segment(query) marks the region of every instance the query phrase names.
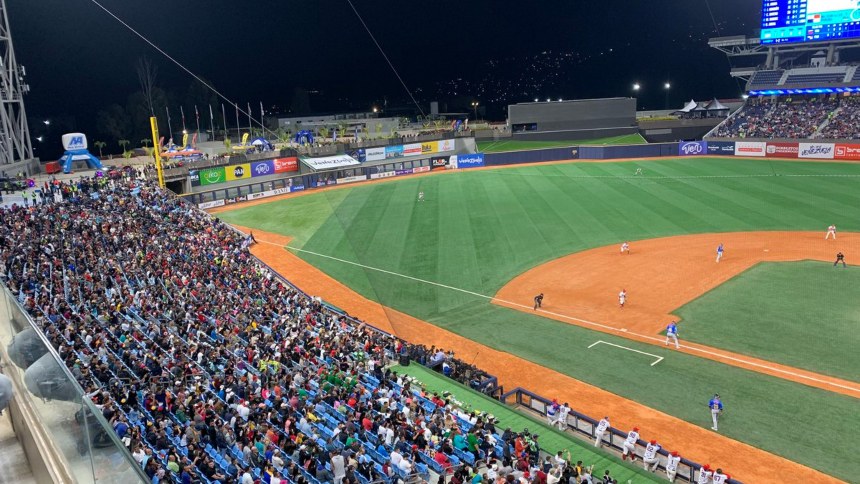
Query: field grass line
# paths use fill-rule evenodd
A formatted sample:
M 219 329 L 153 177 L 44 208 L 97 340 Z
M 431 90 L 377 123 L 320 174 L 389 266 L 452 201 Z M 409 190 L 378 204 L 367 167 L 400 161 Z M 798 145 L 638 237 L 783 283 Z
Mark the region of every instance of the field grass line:
M 654 366 L 664 359 L 663 357 L 642 351 L 634 349 L 628 347 L 607 342 L 600 340 L 588 346 L 588 350 L 599 344 L 603 344 L 619 348 L 649 356 L 657 359 L 649 366 Z
M 506 305 L 532 310 L 532 306 L 521 304 L 472 291 L 379 268 L 308 250 L 291 247 L 285 247 L 281 244 L 264 241 L 259 242 L 280 246 L 292 251 L 304 253 L 328 259 L 382 273 L 442 288 L 467 294 L 492 301 L 497 301 Z M 721 359 L 790 376 L 796 378 L 810 381 L 851 391 L 860 395 L 860 388 L 820 379 L 810 376 L 724 354 L 711 351 L 709 349 L 686 345 L 679 345 L 688 350 L 709 355 L 715 359 Z M 656 342 L 663 342 L 663 339 L 648 335 L 631 332 L 626 329 L 612 326 L 567 315 L 539 309 L 539 313 L 549 314 L 564 319 L 625 334 L 629 334 L 641 338 Z

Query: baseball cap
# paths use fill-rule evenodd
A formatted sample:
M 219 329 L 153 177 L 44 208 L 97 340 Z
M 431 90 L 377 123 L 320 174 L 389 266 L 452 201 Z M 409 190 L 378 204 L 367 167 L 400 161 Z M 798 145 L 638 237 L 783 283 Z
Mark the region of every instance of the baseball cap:
M 679 453 L 676 451 L 672 451 L 671 454 L 673 456 L 678 456 Z
M 653 445 L 654 445 L 658 442 L 655 440 L 650 440 L 650 444 Z
M 640 431 L 639 430 L 639 428 L 637 427 L 633 427 L 633 429 L 632 430 L 636 432 Z
M 704 470 L 710 470 L 710 468 L 709 464 L 704 464 L 702 468 Z

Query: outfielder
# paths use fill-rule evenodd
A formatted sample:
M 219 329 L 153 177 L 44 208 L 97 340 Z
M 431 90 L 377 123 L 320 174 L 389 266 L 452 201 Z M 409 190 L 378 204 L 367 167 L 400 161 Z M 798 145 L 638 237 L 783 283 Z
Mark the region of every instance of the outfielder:
M 626 300 L 627 294 L 625 289 L 622 289 L 618 296 L 619 302 L 619 307 L 622 308 L 624 307 Z
M 709 401 L 708 405 L 711 411 L 712 418 L 713 422 L 712 430 L 718 431 L 718 420 L 723 410 L 723 405 L 718 394 L 715 394 L 713 398 Z
M 605 416 L 602 420 L 600 420 L 595 430 L 595 439 L 594 446 L 599 448 L 603 446 L 603 436 L 610 426 L 609 416 Z
M 666 471 L 667 477 L 670 482 L 674 482 L 675 477 L 677 472 L 678 464 L 680 463 L 681 459 L 677 451 L 672 451 L 667 458 L 666 467 Z
M 825 240 L 828 240 L 831 235 L 835 241 L 836 237 L 836 226 L 834 225 L 830 225 L 827 230 L 827 232 L 825 236 Z
M 724 474 L 722 469 L 719 468 L 713 473 L 712 478 L 713 484 L 725 484 L 726 481 L 732 478 L 729 474 Z
M 627 253 L 629 256 L 630 251 L 629 248 L 629 244 L 628 242 L 624 242 L 621 246 L 620 249 L 620 253 L 622 254 Z
M 665 345 L 669 344 L 670 339 L 673 339 L 677 350 L 679 348 L 679 344 L 677 336 L 677 326 L 675 321 L 673 321 L 667 326 L 666 333 L 666 338 Z
M 657 454 L 661 447 L 656 440 L 651 440 L 646 447 L 643 457 L 643 466 L 646 471 L 656 472 L 659 465 L 659 459 Z
M 724 250 L 723 245 L 724 244 L 720 243 L 717 249 L 716 262 L 719 263 L 723 255 Z
M 635 461 L 636 456 L 635 451 L 635 446 L 639 438 L 639 427 L 634 427 L 628 434 L 626 440 L 622 443 L 623 449 L 622 456 L 622 460 L 627 460 L 628 453 L 630 456 L 631 462 Z
M 424 200 L 424 192 L 422 191 L 420 191 L 418 195 L 418 200 L 419 202 L 423 202 Z
M 711 471 L 709 466 L 710 465 L 706 464 L 700 468 L 698 477 L 697 484 L 709 484 L 713 475 L 713 471 Z

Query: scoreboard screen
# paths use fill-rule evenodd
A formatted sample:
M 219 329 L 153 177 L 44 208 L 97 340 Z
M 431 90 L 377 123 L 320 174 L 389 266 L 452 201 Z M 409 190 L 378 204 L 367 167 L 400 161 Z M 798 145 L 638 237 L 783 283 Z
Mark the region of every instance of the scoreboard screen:
M 761 44 L 771 44 L 801 42 L 824 42 L 849 38 L 860 37 L 860 1 L 856 0 L 762 0 Z

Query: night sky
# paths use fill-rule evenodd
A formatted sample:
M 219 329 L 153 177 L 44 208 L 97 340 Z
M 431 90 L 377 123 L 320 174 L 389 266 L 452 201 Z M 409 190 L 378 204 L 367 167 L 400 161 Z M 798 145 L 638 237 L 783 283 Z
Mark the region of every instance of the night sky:
M 719 35 L 754 34 L 762 6 L 758 0 L 710 0 L 720 31 L 716 31 L 704 0 L 510 1 L 506 0 L 410 1 L 352 0 L 425 111 L 430 100 L 440 100 L 448 110 L 462 110 L 473 99 L 480 101 L 488 117 L 504 120 L 504 105 L 536 98 L 582 98 L 630 95 L 633 81 L 641 83 L 640 108 L 663 109 L 666 100 L 663 82 L 671 81 L 670 103 L 672 108 L 691 98 L 738 97 L 743 87 L 730 77 L 727 58 L 707 46 L 706 39 Z M 104 5 L 232 99 L 257 109 L 262 100 L 268 109 L 289 112 L 295 88 L 308 89 L 311 109 L 318 112 L 364 110 L 387 101 L 392 110 L 410 104 L 404 91 L 345 0 L 290 1 L 166 0 L 102 0 Z M 94 132 L 97 112 L 114 102 L 123 106 L 130 95 L 140 89 L 134 67 L 140 57 L 149 57 L 159 68 L 158 85 L 180 99 L 192 79 L 87 0 L 7 0 L 17 59 L 26 67 L 31 93 L 25 98 L 29 119 L 61 119 L 59 128 Z M 47 132 L 31 123 L 34 134 L 58 139 L 60 132 Z M 54 149 L 42 145 L 43 155 Z

